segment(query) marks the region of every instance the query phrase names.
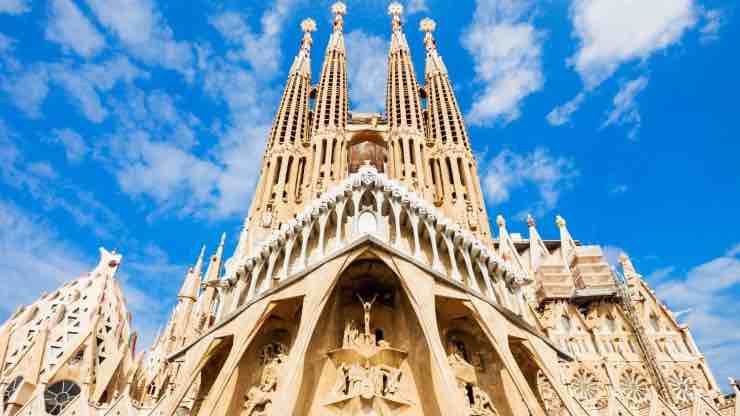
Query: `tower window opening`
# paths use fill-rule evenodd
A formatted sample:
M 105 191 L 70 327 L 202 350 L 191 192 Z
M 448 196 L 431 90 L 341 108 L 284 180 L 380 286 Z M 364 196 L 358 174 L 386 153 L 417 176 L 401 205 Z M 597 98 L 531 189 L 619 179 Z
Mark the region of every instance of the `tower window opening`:
M 452 169 L 451 162 L 449 158 L 446 158 L 445 160 L 447 168 L 447 171 L 449 179 L 449 183 L 454 186 L 454 178 Z
M 282 165 L 282 157 L 278 157 L 277 161 L 276 168 L 273 174 L 273 185 L 275 185 L 278 183 L 281 169 Z

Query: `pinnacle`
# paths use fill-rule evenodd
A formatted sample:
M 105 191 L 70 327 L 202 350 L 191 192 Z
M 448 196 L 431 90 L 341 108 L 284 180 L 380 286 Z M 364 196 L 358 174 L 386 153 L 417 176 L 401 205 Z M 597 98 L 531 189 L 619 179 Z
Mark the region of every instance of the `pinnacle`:
M 419 30 L 425 33 L 433 33 L 436 29 L 436 23 L 433 19 L 429 18 L 423 18 L 420 23 Z
M 307 18 L 302 21 L 300 26 L 302 30 L 304 33 L 308 33 L 315 32 L 317 29 L 317 25 L 315 20 L 311 18 Z

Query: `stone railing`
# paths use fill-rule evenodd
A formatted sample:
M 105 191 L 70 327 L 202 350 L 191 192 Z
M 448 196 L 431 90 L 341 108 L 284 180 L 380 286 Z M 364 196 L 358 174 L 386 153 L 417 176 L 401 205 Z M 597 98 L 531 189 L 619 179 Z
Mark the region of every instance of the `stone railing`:
M 370 166 L 363 166 L 360 170 L 326 192 L 259 246 L 251 257 L 230 260 L 228 281 L 230 304 L 222 304 L 219 316 L 223 317 L 247 302 L 280 285 L 291 277 L 305 271 L 360 239 L 371 236 L 452 281 L 463 286 L 497 304 L 519 313 L 524 302 L 521 287 L 530 282 L 526 275 L 515 271 L 491 249 L 469 232 L 441 215 L 432 205 Z

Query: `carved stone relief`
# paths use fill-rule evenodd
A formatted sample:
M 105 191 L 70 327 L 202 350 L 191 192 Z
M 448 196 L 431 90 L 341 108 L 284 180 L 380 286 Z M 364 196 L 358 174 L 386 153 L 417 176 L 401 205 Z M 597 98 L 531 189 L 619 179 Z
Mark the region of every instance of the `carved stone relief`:
M 278 385 L 278 378 L 281 367 L 286 362 L 288 350 L 286 346 L 279 342 L 272 342 L 265 345 L 260 349 L 259 356 L 260 363 L 262 367 L 260 380 L 258 384 L 250 388 L 245 398 L 243 416 L 266 416 L 271 415 L 271 410 L 273 397 Z
M 557 392 L 554 386 L 541 369 L 537 374 L 537 385 L 540 396 L 543 400 L 546 411 L 549 416 L 564 416 L 569 414 L 567 408 Z

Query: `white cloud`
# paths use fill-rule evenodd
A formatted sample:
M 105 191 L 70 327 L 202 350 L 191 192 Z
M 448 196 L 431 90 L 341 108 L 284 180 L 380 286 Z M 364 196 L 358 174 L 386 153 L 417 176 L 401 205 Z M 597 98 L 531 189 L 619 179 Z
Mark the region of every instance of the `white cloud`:
M 425 11 L 429 11 L 429 8 L 426 2 L 426 0 L 409 0 L 407 6 L 407 11 L 409 14 L 413 14 Z
M 385 85 L 387 74 L 387 41 L 379 36 L 371 35 L 359 30 L 355 30 L 346 35 L 346 41 L 350 95 L 354 108 L 360 111 L 384 111 L 385 99 Z
M 571 10 L 575 33 L 579 41 L 579 48 L 569 62 L 581 76 L 587 88 L 593 88 L 611 76 L 621 64 L 637 59 L 647 59 L 650 55 L 679 41 L 684 33 L 695 25 L 697 20 L 697 11 L 693 0 L 636 1 L 632 0 L 574 0 Z
M 740 259 L 723 255 L 693 268 L 682 278 L 664 278 L 657 287 L 655 292 L 675 310 L 688 310 L 682 319 L 690 328 L 703 353 L 707 356 L 720 383 L 728 377 L 740 375 L 740 364 L 736 359 L 740 351 L 740 309 L 735 300 L 740 292 Z M 716 328 L 723 328 L 719 332 Z
M 239 47 L 237 51 L 232 52 L 234 56 L 250 64 L 252 70 L 258 78 L 264 79 L 272 77 L 280 68 L 281 59 L 280 36 L 283 24 L 286 19 L 300 0 L 276 0 L 260 18 L 261 27 L 259 33 L 252 30 L 240 14 L 233 12 L 225 12 L 211 18 L 210 22 L 222 35 L 225 39 Z
M 560 126 L 569 122 L 572 115 L 580 106 L 587 95 L 582 92 L 571 100 L 560 106 L 552 110 L 546 117 L 549 123 L 554 126 Z
M 42 114 L 41 107 L 48 94 L 49 90 L 48 84 L 50 75 L 45 66 L 41 65 L 30 66 L 27 71 L 21 73 L 8 76 L 4 76 L 0 75 L 0 88 L 6 92 L 10 97 L 13 103 L 30 118 L 39 118 Z
M 23 14 L 31 10 L 31 7 L 28 1 L 24 0 L 0 0 L 0 13 L 5 13 L 15 15 Z
M 625 193 L 629 190 L 629 186 L 628 186 L 624 184 L 620 184 L 612 187 L 609 192 L 613 195 L 620 195 Z
M 467 117 L 468 121 L 475 125 L 489 125 L 496 122 L 510 122 L 520 117 L 522 101 L 529 95 L 542 89 L 544 84 L 544 77 L 542 69 L 542 47 L 544 34 L 533 25 L 529 17 L 534 7 L 534 3 L 530 1 L 515 2 L 510 0 L 478 0 L 472 24 L 465 31 L 461 42 L 473 57 L 477 82 L 481 84 L 482 91 L 474 97 L 474 101 Z
M 193 67 L 193 49 L 189 43 L 176 41 L 172 30 L 166 23 L 155 6 L 150 0 L 85 0 L 102 24 L 119 38 L 122 43 L 134 56 L 150 65 L 157 65 L 180 72 L 187 80 L 191 80 L 195 75 Z
M 579 73 L 584 85 L 584 90 L 575 99 L 556 108 L 548 114 L 547 118 L 551 125 L 557 126 L 566 124 L 584 101 L 584 95 L 588 94 L 613 75 L 621 65 L 632 61 L 649 59 L 653 54 L 679 42 L 684 34 L 696 25 L 698 18 L 698 9 L 694 0 L 635 1 L 631 0 L 572 0 L 570 15 L 574 28 L 574 35 L 580 43 L 576 52 L 567 62 Z
M 562 157 L 553 157 L 546 148 L 537 148 L 531 153 L 522 155 L 514 153 L 509 150 L 504 150 L 489 162 L 485 163 L 483 171 L 483 182 L 487 199 L 493 204 L 499 204 L 509 200 L 513 191 L 525 187 L 534 187 L 539 195 L 539 199 L 533 199 L 532 210 L 533 215 L 540 216 L 555 207 L 562 191 L 571 187 L 575 178 L 579 174 L 572 160 Z
M 49 141 L 60 144 L 64 147 L 65 153 L 68 160 L 72 163 L 79 163 L 85 158 L 89 151 L 89 149 L 85 141 L 77 132 L 70 129 L 64 129 L 60 130 L 53 130 Z
M 703 24 L 700 29 L 701 39 L 704 42 L 708 42 L 716 40 L 719 38 L 719 32 L 725 22 L 725 18 L 721 10 L 704 10 L 702 14 Z
M 51 0 L 49 4 L 50 9 L 49 14 L 49 22 L 46 28 L 46 39 L 58 43 L 65 49 L 71 50 L 84 57 L 92 57 L 101 51 L 105 46 L 105 42 L 104 38 L 74 3 L 70 0 Z
M 648 86 L 648 79 L 644 75 L 636 79 L 626 82 L 622 84 L 619 91 L 613 99 L 613 108 L 609 113 L 601 128 L 603 128 L 614 125 L 623 125 L 627 124 L 632 125 L 629 135 L 629 139 L 636 139 L 641 123 L 641 116 L 639 112 L 639 108 L 636 102 L 636 97 Z

